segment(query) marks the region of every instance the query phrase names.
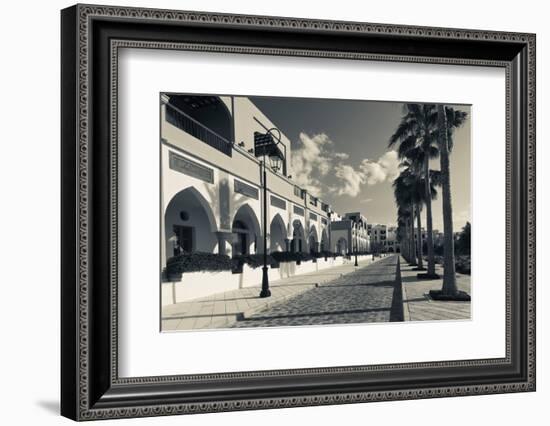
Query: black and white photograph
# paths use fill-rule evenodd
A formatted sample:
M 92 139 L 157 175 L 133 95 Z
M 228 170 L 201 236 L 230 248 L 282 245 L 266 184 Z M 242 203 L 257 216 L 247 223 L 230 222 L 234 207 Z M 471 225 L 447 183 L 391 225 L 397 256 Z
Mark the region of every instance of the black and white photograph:
M 471 133 L 472 105 L 407 102 L 166 92 L 160 94 L 161 189 L 160 194 L 160 270 L 161 332 L 219 329 L 331 325 L 368 323 L 470 320 L 472 299 L 471 250 L 471 186 Z
M 472 426 L 487 418 L 494 426 L 545 425 L 550 397 L 550 316 L 549 222 L 550 128 L 543 119 L 550 114 L 550 28 L 544 2 L 394 0 L 390 2 L 206 0 L 105 0 L 82 3 L 34 0 L 3 3 L 2 42 L 1 211 L 2 425 L 55 426 L 100 421 L 99 425 L 202 426 L 330 426 L 356 423 L 413 426 Z

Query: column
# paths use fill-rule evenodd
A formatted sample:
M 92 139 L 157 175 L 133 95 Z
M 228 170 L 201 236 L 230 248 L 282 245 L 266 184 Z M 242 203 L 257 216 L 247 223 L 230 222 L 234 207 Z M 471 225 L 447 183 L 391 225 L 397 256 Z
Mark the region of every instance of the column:
M 218 240 L 218 254 L 222 255 L 226 255 L 232 258 L 232 251 L 233 247 L 232 246 L 233 238 L 234 234 L 231 232 L 215 232 Z

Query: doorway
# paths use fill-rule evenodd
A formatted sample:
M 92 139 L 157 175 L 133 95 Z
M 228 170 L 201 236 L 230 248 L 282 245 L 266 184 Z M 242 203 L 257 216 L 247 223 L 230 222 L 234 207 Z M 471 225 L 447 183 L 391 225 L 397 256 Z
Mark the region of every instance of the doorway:
M 193 227 L 180 225 L 174 225 L 173 228 L 174 233 L 177 239 L 174 248 L 174 256 L 178 255 L 182 253 L 191 253 L 193 250 Z

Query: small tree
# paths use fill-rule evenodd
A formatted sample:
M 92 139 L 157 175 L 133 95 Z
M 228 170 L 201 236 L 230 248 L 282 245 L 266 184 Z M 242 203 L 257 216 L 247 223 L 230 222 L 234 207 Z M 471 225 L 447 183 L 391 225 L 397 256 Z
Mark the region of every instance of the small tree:
M 464 227 L 459 235 L 455 245 L 456 249 L 455 250 L 457 254 L 464 255 L 470 255 L 471 251 L 471 225 L 468 221 Z

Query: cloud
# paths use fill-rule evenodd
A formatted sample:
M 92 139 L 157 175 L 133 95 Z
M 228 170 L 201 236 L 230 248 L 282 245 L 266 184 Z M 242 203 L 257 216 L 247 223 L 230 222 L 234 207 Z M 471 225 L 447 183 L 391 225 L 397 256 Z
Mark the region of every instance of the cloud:
M 334 153 L 334 157 L 337 159 L 341 160 L 345 160 L 349 158 L 349 154 L 341 152 L 336 152 L 338 153 Z
M 361 162 L 360 169 L 364 175 L 366 183 L 369 185 L 373 185 L 387 181 L 392 181 L 400 174 L 399 165 L 400 163 L 397 152 L 392 150 L 387 152 L 376 161 L 365 159 Z
M 333 144 L 327 135 L 323 133 L 310 136 L 303 132 L 299 134 L 300 148 L 292 151 L 291 163 L 293 171 L 293 180 L 300 186 L 315 196 L 320 196 L 322 184 L 317 176 L 324 176 L 332 169 L 332 161 L 329 149 Z
M 347 195 L 351 197 L 356 197 L 360 193 L 361 189 L 361 185 L 365 182 L 365 178 L 364 174 L 359 171 L 356 171 L 352 166 L 348 165 L 338 164 L 335 169 L 335 176 L 341 179 L 340 184 L 336 191 L 338 195 Z
M 352 197 L 356 197 L 360 194 L 362 185 L 373 185 L 392 180 L 399 175 L 399 161 L 397 152 L 392 150 L 385 153 L 376 161 L 368 159 L 363 159 L 357 168 L 347 162 L 350 157 L 347 153 L 334 151 L 334 142 L 324 133 L 309 135 L 302 131 L 299 135 L 299 148 L 292 150 L 291 164 L 294 182 L 314 196 L 322 197 L 324 191 L 339 195 L 346 195 Z M 331 182 L 330 187 L 324 179 L 331 179 L 331 174 L 336 178 L 336 182 Z

